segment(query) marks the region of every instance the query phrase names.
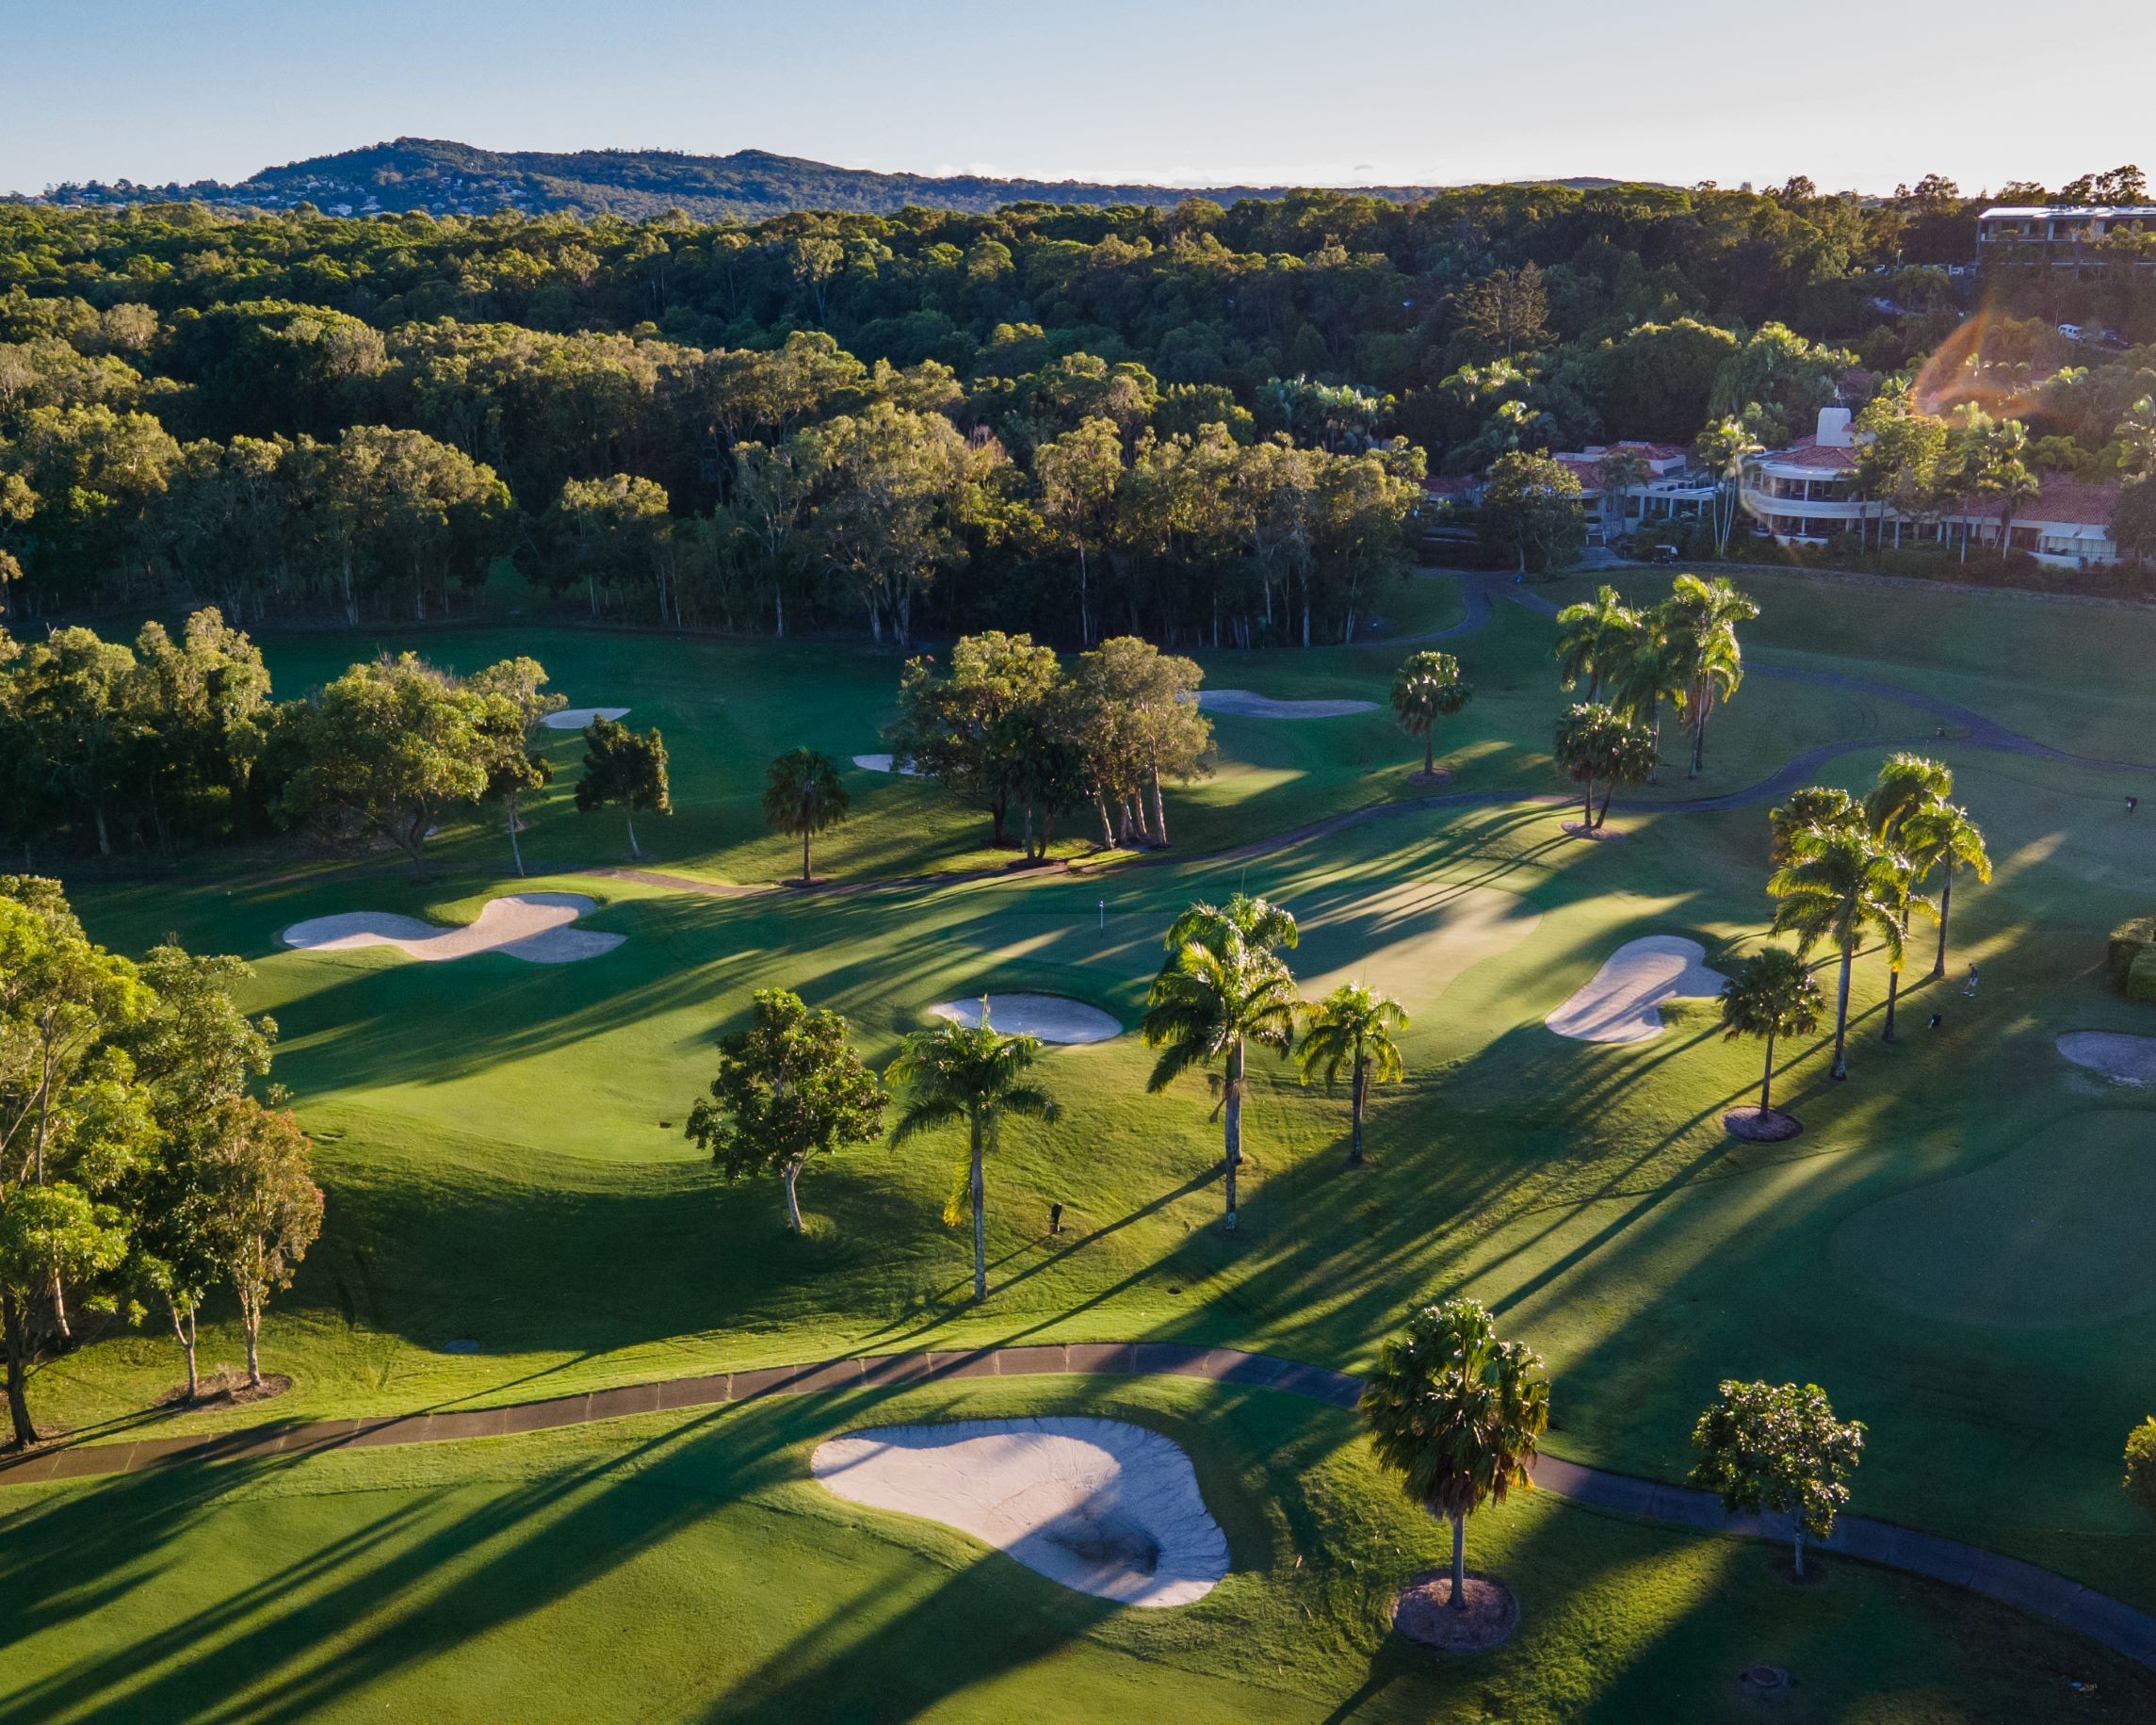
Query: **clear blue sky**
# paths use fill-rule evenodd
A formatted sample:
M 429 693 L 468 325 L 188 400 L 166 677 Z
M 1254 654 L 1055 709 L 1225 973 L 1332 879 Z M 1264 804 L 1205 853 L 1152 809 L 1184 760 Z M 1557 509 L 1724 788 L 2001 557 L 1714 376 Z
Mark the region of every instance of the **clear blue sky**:
M 752 146 L 857 167 L 1190 183 L 1428 183 L 1581 174 L 1768 184 L 1805 171 L 1828 188 L 1885 189 L 1936 169 L 1972 190 L 2018 176 L 2051 182 L 2135 159 L 2156 175 L 2149 69 L 2156 64 L 2156 6 L 2146 0 L 1873 0 L 1864 5 L 1495 0 L 1286 4 L 1284 0 L 1105 0 L 1050 6 L 1035 0 L 0 0 L 0 188 L 33 191 L 59 179 L 240 179 L 256 169 L 409 133 L 502 148 L 666 147 L 712 154 Z

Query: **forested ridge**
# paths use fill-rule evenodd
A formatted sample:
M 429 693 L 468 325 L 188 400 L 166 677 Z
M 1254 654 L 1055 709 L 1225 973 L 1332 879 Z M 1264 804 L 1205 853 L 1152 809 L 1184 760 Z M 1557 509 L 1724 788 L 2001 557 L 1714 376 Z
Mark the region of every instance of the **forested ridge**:
M 1755 444 L 1802 431 L 1820 403 L 1892 385 L 1965 322 L 1968 284 L 1929 263 L 1968 250 L 1971 202 L 1930 180 L 1896 199 L 1646 187 L 1480 187 L 1406 203 L 1329 192 L 1168 208 L 1017 206 L 993 214 L 791 215 L 754 223 L 608 218 L 237 215 L 185 204 L 93 211 L 0 205 L 0 554 L 14 625 L 104 605 L 219 604 L 235 622 L 288 614 L 426 618 L 453 608 L 502 559 L 602 618 L 744 630 L 862 627 L 887 638 L 999 626 L 1075 647 L 1130 632 L 1171 647 L 1342 640 L 1405 561 L 1424 470 L 1481 471 L 1504 454 L 1635 436 L 1686 444 L 1733 423 Z M 2147 271 L 1994 272 L 1996 309 L 2119 329 L 2123 350 L 2062 367 L 2049 325 L 2012 320 L 1970 366 L 2029 396 L 2028 418 L 2059 461 L 2103 462 L 2132 404 L 2155 386 L 2156 304 Z

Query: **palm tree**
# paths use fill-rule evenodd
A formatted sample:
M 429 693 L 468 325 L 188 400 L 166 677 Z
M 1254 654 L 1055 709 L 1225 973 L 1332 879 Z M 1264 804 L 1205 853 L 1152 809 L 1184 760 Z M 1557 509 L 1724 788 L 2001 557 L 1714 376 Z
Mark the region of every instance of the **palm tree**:
M 990 1027 L 988 1003 L 983 998 L 979 1027 L 953 1024 L 911 1034 L 884 1074 L 887 1082 L 905 1091 L 904 1104 L 891 1134 L 894 1145 L 962 1119 L 968 1128 L 969 1153 L 943 1213 L 947 1225 L 956 1225 L 969 1199 L 974 1235 L 974 1304 L 985 1299 L 984 1158 L 997 1144 L 1001 1121 L 1008 1116 L 1055 1121 L 1061 1108 L 1045 1089 L 1025 1078 L 1043 1050 L 1039 1039 L 1030 1035 L 1002 1035 Z
M 1590 835 L 1603 826 L 1616 784 L 1636 785 L 1651 777 L 1656 758 L 1651 733 L 1601 703 L 1575 704 L 1559 721 L 1553 745 L 1553 758 L 1558 767 L 1582 787 L 1583 814 L 1580 831 Z M 1605 787 L 1598 813 L 1594 793 L 1597 781 Z
M 1942 871 L 1942 885 L 1937 906 L 1938 936 L 1932 979 L 1940 979 L 1946 974 L 1951 892 L 1958 867 L 1968 866 L 1981 883 L 1991 881 L 1991 865 L 1981 831 L 1964 810 L 1941 797 L 1912 812 L 1903 824 L 1902 840 L 1909 854 L 1913 871 L 1921 881 L 1936 868 Z
M 1597 511 L 1602 522 L 1606 544 L 1613 529 L 1612 503 L 1614 499 L 1613 527 L 1621 534 L 1629 516 L 1629 505 L 1633 492 L 1652 479 L 1652 471 L 1645 459 L 1635 450 L 1612 448 L 1597 464 L 1597 484 L 1600 495 Z
M 802 884 L 811 883 L 811 835 L 847 820 L 851 803 L 834 760 L 825 754 L 800 746 L 776 757 L 770 765 L 762 805 L 767 822 L 778 831 L 799 836 L 802 842 Z
M 1950 795 L 1953 786 L 1952 771 L 1940 763 L 1906 752 L 1892 755 L 1882 764 L 1874 786 L 1863 804 L 1864 818 L 1880 840 L 1908 854 L 1905 825 L 1921 811 Z M 1930 902 L 1916 895 L 1915 890 L 1930 869 L 1918 869 L 1912 855 L 1901 922 L 1905 940 L 1912 913 L 1937 914 Z M 1882 1032 L 1882 1041 L 1895 1042 L 1900 975 L 1898 964 L 1889 974 L 1889 989 Z
M 1678 698 L 1692 733 L 1692 759 L 1688 776 L 1696 777 L 1704 767 L 1704 734 L 1714 705 L 1731 698 L 1743 680 L 1743 663 L 1736 626 L 1759 617 L 1759 606 L 1724 578 L 1706 579 L 1688 574 L 1676 577 L 1670 599 L 1660 610 L 1665 617 L 1670 661 L 1677 674 Z
M 1809 1035 L 1816 1028 L 1824 1001 L 1810 969 L 1798 955 L 1784 949 L 1770 948 L 1751 956 L 1738 975 L 1725 983 L 1722 994 L 1722 1017 L 1726 1040 L 1745 1035 L 1764 1038 L 1765 1058 L 1758 1112 L 1763 1123 L 1772 1116 L 1771 1092 L 1775 1043 L 1779 1037 Z
M 1791 861 L 1794 838 L 1805 830 L 1855 826 L 1863 822 L 1864 809 L 1848 792 L 1838 788 L 1814 786 L 1802 788 L 1792 793 L 1786 805 L 1771 809 L 1768 817 L 1772 835 L 1770 857 L 1777 868 Z
M 1712 512 L 1717 555 L 1726 553 L 1733 532 L 1740 498 L 1743 466 L 1745 459 L 1762 447 L 1740 418 L 1726 417 L 1703 430 L 1694 446 L 1695 457 L 1717 476 L 1718 485 Z
M 1564 690 L 1570 691 L 1582 675 L 1587 678 L 1586 700 L 1592 702 L 1631 653 L 1632 640 L 1642 626 L 1641 614 L 1623 604 L 1615 589 L 1606 585 L 1599 587 L 1595 600 L 1567 606 L 1557 613 L 1558 636 L 1556 653 Z
M 1309 1010 L 1300 1059 L 1304 1082 L 1320 1073 L 1328 1086 L 1337 1082 L 1343 1066 L 1350 1069 L 1352 1089 L 1352 1136 L 1347 1166 L 1359 1166 L 1363 1162 L 1363 1128 L 1369 1084 L 1403 1079 L 1404 1062 L 1389 1033 L 1407 1027 L 1408 1016 L 1396 1000 L 1354 982 L 1343 984 Z
M 1167 936 L 1168 955 L 1151 987 L 1142 1034 L 1146 1046 L 1161 1050 L 1146 1088 L 1156 1094 L 1191 1067 L 1223 1063 L 1224 1074 L 1213 1081 L 1222 1099 L 1216 1114 L 1224 1118 L 1225 1228 L 1233 1232 L 1238 1217 L 1237 1181 L 1241 1154 L 1241 1106 L 1247 1091 L 1246 1048 L 1252 1041 L 1285 1054 L 1292 1046 L 1295 1017 L 1301 1007 L 1290 971 L 1273 948 L 1297 944 L 1295 919 L 1282 907 L 1239 894 L 1224 908 L 1195 903 L 1175 920 Z
M 1358 1403 L 1380 1464 L 1401 1474 L 1407 1496 L 1451 1522 L 1453 1535 L 1451 1608 L 1465 1608 L 1464 1531 L 1466 1517 L 1486 1503 L 1502 1504 L 1511 1488 L 1532 1489 L 1530 1471 L 1548 1420 L 1549 1387 L 1542 1357 L 1524 1343 L 1499 1342 L 1486 1309 L 1472 1299 L 1456 1299 L 1443 1306 L 1426 1305 L 1411 1314 L 1405 1334 L 1387 1339 Z
M 1688 688 L 1688 667 L 1671 632 L 1675 619 L 1670 602 L 1664 601 L 1641 613 L 1639 627 L 1629 636 L 1623 657 L 1604 676 L 1605 697 L 1612 708 L 1646 729 L 1654 740 L 1658 764 L 1662 704 L 1665 699 L 1681 698 Z
M 1901 965 L 1904 902 L 1908 895 L 1906 859 L 1865 832 L 1849 828 L 1809 829 L 1796 834 L 1791 841 L 1791 860 L 1771 876 L 1767 891 L 1779 902 L 1772 925 L 1775 933 L 1793 932 L 1798 936 L 1800 953 L 1824 938 L 1840 955 L 1833 1080 L 1846 1079 L 1845 1043 L 1852 968 L 1856 951 L 1867 931 L 1877 934 L 1893 968 Z
M 1460 713 L 1473 694 L 1472 685 L 1461 679 L 1459 663 L 1452 655 L 1437 651 L 1421 651 L 1411 656 L 1401 667 L 1391 687 L 1391 700 L 1400 726 L 1411 736 L 1419 736 L 1425 740 L 1425 762 L 1421 777 L 1435 779 L 1434 743 L 1435 721 Z

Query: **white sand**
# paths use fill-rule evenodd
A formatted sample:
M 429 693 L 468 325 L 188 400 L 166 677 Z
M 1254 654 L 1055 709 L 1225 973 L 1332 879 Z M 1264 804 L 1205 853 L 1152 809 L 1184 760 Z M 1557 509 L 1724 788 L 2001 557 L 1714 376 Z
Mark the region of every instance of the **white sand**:
M 1205 1597 L 1228 1571 L 1229 1552 L 1224 1536 L 1206 1506 L 1191 1465 L 1180 1447 L 1159 1433 L 1120 1421 L 1045 1417 L 874 1428 L 826 1440 L 811 1456 L 811 1474 L 831 1492 L 851 1502 L 932 1520 L 968 1534 L 1065 1587 L 1129 1605 L 1165 1608 Z
M 2135 1085 L 2156 1082 L 2156 1037 L 2113 1033 L 2077 1032 L 2061 1034 L 2056 1040 L 2057 1050 L 2070 1062 L 2121 1082 Z
M 1279 720 L 1305 720 L 1345 716 L 1377 710 L 1377 703 L 1365 700 L 1330 699 L 1275 700 L 1245 690 L 1220 689 L 1200 691 L 1197 700 L 1201 710 L 1235 716 Z
M 473 924 L 448 929 L 393 913 L 361 911 L 307 919 L 285 928 L 281 937 L 287 947 L 324 952 L 389 944 L 414 959 L 436 963 L 495 951 L 535 964 L 562 964 L 595 957 L 623 944 L 624 935 L 575 930 L 569 925 L 597 907 L 593 900 L 574 893 L 532 892 L 490 900 Z
M 565 731 L 581 731 L 598 717 L 617 721 L 626 716 L 631 709 L 627 708 L 568 708 L 545 716 L 542 723 L 548 728 Z
M 1704 965 L 1704 949 L 1698 942 L 1681 936 L 1655 936 L 1632 940 L 1618 948 L 1587 984 L 1545 1019 L 1548 1028 L 1560 1035 L 1589 1042 L 1622 1043 L 1647 1040 L 1662 1033 L 1660 1004 L 1673 999 L 1717 998 L 1726 978 Z
M 852 762 L 856 767 L 866 771 L 882 773 L 896 773 L 905 776 L 920 776 L 920 771 L 909 764 L 897 764 L 890 753 L 871 753 L 852 756 Z
M 1024 992 L 987 995 L 990 1021 L 994 1029 L 1004 1033 L 1030 1033 L 1048 1043 L 1074 1044 L 1104 1042 L 1122 1033 L 1121 1021 L 1097 1008 L 1065 997 Z M 977 998 L 938 1003 L 928 1008 L 931 1015 L 975 1029 L 981 1021 L 981 999 Z

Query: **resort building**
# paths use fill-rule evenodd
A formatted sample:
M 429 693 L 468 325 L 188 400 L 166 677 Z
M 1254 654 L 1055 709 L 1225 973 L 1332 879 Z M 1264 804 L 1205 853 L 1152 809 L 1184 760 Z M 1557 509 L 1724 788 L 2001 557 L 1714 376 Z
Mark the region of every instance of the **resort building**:
M 1717 479 L 1695 464 L 1690 451 L 1679 446 L 1639 441 L 1622 441 L 1553 455 L 1552 459 L 1569 471 L 1581 485 L 1589 544 L 1609 544 L 1627 535 L 1653 531 L 1659 522 L 1697 517 L 1709 512 L 1717 490 Z
M 1856 480 L 1860 436 L 1852 431 L 1850 410 L 1834 406 L 1821 411 L 1815 432 L 1784 448 L 1757 454 L 1744 464 L 1740 498 L 1761 531 L 1785 544 L 1823 544 L 1837 535 L 1865 530 L 1891 545 L 1939 541 L 1957 546 L 1998 546 L 2002 509 L 1998 499 L 1960 498 L 1936 516 L 1908 519 L 1888 503 L 1860 497 Z M 2011 529 L 2011 548 L 2027 552 L 2047 565 L 2067 568 L 2101 567 L 2119 561 L 2110 526 L 2118 487 L 2051 474 L 2042 477 L 2040 493 L 2016 512 Z
M 1978 263 L 2042 260 L 2061 269 L 2100 266 L 2116 259 L 2126 249 L 2139 267 L 2156 269 L 2156 204 L 2097 206 L 1997 206 L 1986 209 L 1978 219 Z M 2130 236 L 2148 236 L 2148 245 L 2132 248 Z

